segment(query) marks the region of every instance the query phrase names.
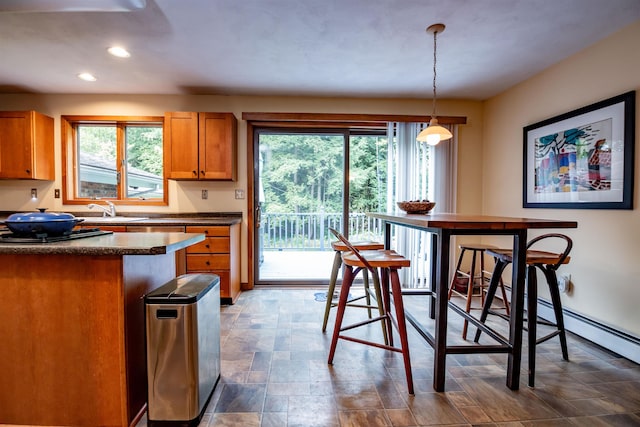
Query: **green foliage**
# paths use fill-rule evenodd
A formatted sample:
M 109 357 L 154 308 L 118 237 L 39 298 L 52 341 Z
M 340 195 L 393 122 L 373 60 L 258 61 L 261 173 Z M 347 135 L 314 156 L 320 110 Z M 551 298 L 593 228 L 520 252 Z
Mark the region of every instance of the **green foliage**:
M 342 134 L 317 134 L 260 134 L 261 177 L 265 195 L 265 212 L 272 213 L 342 212 L 344 164 L 344 139 Z M 350 209 L 354 212 L 377 210 L 380 203 L 384 205 L 386 193 L 386 137 L 378 136 L 352 136 L 350 146 L 350 164 L 349 168 L 350 188 Z
M 158 176 L 162 176 L 163 166 L 163 140 L 162 125 L 156 126 L 126 126 L 126 153 L 128 165 L 133 168 L 140 169 Z M 116 143 L 117 129 L 115 125 L 78 125 L 78 136 L 80 152 L 88 153 L 100 159 L 109 161 L 114 163 L 113 168 L 117 169 L 115 163 L 117 159 Z
M 116 152 L 116 130 L 115 126 L 104 126 L 80 125 L 78 128 L 78 141 L 80 152 L 91 154 L 101 159 L 115 162 L 117 157 Z
M 160 176 L 161 176 L 163 171 L 163 134 L 162 127 L 134 126 L 127 126 L 126 131 L 127 159 L 129 166 Z

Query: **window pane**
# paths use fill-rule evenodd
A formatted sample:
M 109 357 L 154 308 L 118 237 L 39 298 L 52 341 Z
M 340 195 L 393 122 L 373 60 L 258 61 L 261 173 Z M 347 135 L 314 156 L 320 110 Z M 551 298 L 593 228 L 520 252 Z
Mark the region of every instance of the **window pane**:
M 79 125 L 77 129 L 78 159 L 78 169 L 79 173 L 77 186 L 78 190 L 78 196 L 82 198 L 117 198 L 117 169 L 116 164 L 117 156 L 116 129 L 115 125 L 107 126 Z
M 126 133 L 126 190 L 126 198 L 163 199 L 163 159 L 162 126 L 126 126 Z

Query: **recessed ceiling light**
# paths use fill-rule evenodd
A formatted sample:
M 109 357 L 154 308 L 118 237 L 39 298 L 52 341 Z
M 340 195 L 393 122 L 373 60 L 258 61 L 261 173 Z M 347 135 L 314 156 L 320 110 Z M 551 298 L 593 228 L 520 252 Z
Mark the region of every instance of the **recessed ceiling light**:
M 93 0 L 89 1 L 85 0 L 2 0 L 0 6 L 0 11 L 9 12 L 113 12 L 126 12 L 144 9 L 146 6 L 146 0 Z
M 81 73 L 77 75 L 77 77 L 83 80 L 91 82 L 96 81 L 97 79 L 94 75 L 84 72 L 86 73 Z
M 123 47 L 115 46 L 114 47 L 110 47 L 107 49 L 110 54 L 117 57 L 123 58 L 127 58 L 131 56 L 129 52 L 125 49 Z

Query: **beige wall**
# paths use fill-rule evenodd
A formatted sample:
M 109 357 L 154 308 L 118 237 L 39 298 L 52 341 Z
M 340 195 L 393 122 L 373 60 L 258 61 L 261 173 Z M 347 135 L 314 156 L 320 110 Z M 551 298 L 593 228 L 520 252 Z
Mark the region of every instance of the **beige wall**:
M 486 102 L 484 110 L 483 155 L 483 212 L 487 214 L 577 220 L 580 228 L 566 232 L 574 241 L 571 263 L 558 271 L 562 274 L 570 274 L 574 287 L 573 293 L 563 296 L 563 304 L 569 309 L 616 328 L 640 336 L 640 218 L 637 210 L 594 210 L 522 209 L 522 127 L 632 90 L 640 90 L 640 56 L 638 49 L 640 38 L 640 21 L 599 43 L 569 58 Z M 638 177 L 640 173 L 640 149 L 636 146 L 634 206 L 638 205 Z M 640 128 L 640 108 L 636 108 L 636 144 Z
M 307 98 L 283 97 L 186 96 L 83 95 L 0 95 L 0 109 L 5 111 L 16 110 L 36 110 L 55 118 L 55 134 L 56 178 L 55 182 L 0 180 L 0 211 L 26 211 L 45 206 L 53 211 L 75 212 L 85 210 L 84 206 L 72 205 L 64 206 L 60 199 L 53 199 L 54 188 L 61 188 L 61 166 L 60 115 L 162 115 L 166 111 L 232 111 L 239 120 L 238 133 L 238 180 L 234 182 L 169 182 L 169 206 L 150 208 L 139 207 L 119 208 L 120 212 L 152 211 L 170 213 L 213 212 L 242 212 L 245 219 L 243 230 L 241 279 L 244 284 L 248 279 L 246 230 L 247 200 L 235 200 L 234 189 L 247 189 L 247 177 L 246 123 L 241 120 L 242 112 L 290 112 L 408 114 L 429 114 L 431 110 L 430 102 L 423 100 Z M 459 172 L 460 193 L 458 199 L 458 209 L 463 212 L 479 213 L 482 200 L 480 179 L 482 147 L 482 103 L 474 101 L 444 101 L 438 101 L 438 110 L 441 115 L 466 116 L 468 124 L 459 127 Z M 38 188 L 39 199 L 35 202 L 30 199 L 30 188 Z M 209 199 L 201 200 L 201 189 L 209 190 Z

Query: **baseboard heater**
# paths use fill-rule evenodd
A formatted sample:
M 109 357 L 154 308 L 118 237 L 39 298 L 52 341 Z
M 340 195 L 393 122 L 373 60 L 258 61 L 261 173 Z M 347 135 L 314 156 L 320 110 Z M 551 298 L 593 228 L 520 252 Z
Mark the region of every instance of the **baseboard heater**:
M 640 364 L 640 338 L 616 329 L 563 307 L 563 312 L 565 329 L 592 342 L 593 342 L 606 349 L 635 362 Z M 543 299 L 539 298 L 538 303 L 538 315 L 542 318 L 551 321 L 555 318 L 551 302 Z

